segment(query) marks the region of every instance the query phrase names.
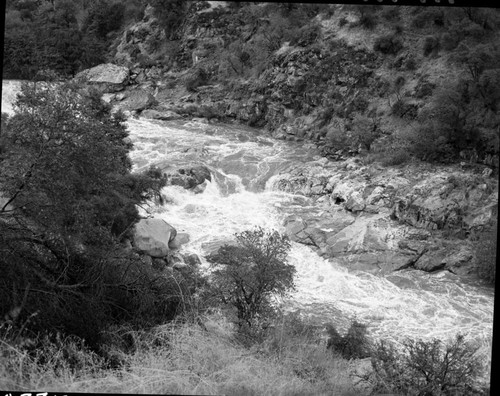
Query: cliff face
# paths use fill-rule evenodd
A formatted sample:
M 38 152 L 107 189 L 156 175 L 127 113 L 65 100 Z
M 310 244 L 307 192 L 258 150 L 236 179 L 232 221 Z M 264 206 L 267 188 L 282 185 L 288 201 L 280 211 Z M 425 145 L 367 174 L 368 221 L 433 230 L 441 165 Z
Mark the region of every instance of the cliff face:
M 499 132 L 473 137 L 460 118 L 470 114 L 490 120 L 489 124 L 475 124 L 483 132 L 498 125 L 498 113 L 472 107 L 472 101 L 450 109 L 435 107 L 447 100 L 443 93 L 459 81 L 469 78 L 466 70 L 454 60 L 458 55 L 446 40 L 453 19 L 444 11 L 433 14 L 428 21 L 409 7 L 377 7 L 375 12 L 339 5 L 284 11 L 265 4 L 236 7 L 220 2 L 197 2 L 187 11 L 176 40 L 167 40 L 152 8 L 148 7 L 143 21 L 126 29 L 116 46 L 115 62 L 129 68 L 129 86 L 125 92 L 108 95 L 107 99 L 123 109 L 152 118 L 203 117 L 227 122 L 234 121 L 265 129 L 276 139 L 315 141 L 325 158 L 322 163 L 291 169 L 278 180 L 276 188 L 309 196 L 316 200 L 318 212 L 299 213 L 286 221 L 287 230 L 292 239 L 315 246 L 320 254 L 329 257 L 344 257 L 347 265 L 385 272 L 412 266 L 427 271 L 446 269 L 461 275 L 476 273 L 478 241 L 496 220 L 498 196 L 496 176 L 498 167 L 498 148 L 484 148 L 479 155 L 474 142 L 478 139 L 494 146 Z M 456 125 L 450 132 L 449 124 L 438 124 L 440 115 L 457 112 Z M 432 132 L 426 132 L 430 118 L 434 121 Z M 492 28 L 491 37 L 483 40 L 486 44 L 495 36 L 496 28 Z M 431 37 L 438 37 L 443 45 L 434 45 Z M 370 26 L 367 16 L 378 22 Z M 433 160 L 432 164 L 422 163 L 422 159 Z M 150 100 L 138 100 L 146 94 Z M 437 152 L 432 146 L 444 146 Z M 144 105 L 134 107 L 135 101 Z

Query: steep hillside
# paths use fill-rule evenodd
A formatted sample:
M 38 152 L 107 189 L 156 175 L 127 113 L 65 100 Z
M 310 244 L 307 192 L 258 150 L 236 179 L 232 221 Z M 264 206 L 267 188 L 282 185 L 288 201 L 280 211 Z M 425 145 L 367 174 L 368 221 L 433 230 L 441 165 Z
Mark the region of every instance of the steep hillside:
M 164 25 L 158 20 L 160 5 L 147 9 L 144 20 L 126 30 L 116 46 L 115 62 L 131 67 L 132 77 L 139 85 L 149 84 L 156 97 L 159 110 L 171 110 L 182 114 L 242 122 L 251 126 L 266 127 L 275 137 L 292 140 L 311 139 L 323 147 L 325 156 L 336 159 L 346 154 L 364 153 L 387 164 L 404 162 L 412 156 L 419 159 L 443 162 L 470 160 L 496 169 L 498 165 L 498 89 L 495 82 L 500 78 L 498 36 L 500 15 L 496 10 L 383 6 L 243 4 L 228 2 L 196 2 L 184 9 L 176 33 L 166 38 Z

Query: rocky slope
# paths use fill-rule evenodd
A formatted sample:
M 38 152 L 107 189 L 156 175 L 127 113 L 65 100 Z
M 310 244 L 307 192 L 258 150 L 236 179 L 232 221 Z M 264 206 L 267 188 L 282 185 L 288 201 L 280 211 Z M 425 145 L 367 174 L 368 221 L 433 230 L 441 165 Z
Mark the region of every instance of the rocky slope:
M 419 56 L 417 49 L 409 47 L 401 56 L 381 57 L 373 51 L 373 39 L 359 28 L 345 28 L 340 21 L 344 17 L 353 24 L 358 16 L 340 6 L 335 17 L 318 16 L 325 44 L 321 47 L 308 41 L 293 45 L 286 43 L 272 53 L 263 71 L 257 76 L 235 76 L 225 81 L 199 75 L 200 65 L 209 70 L 217 66 L 210 58 L 210 47 L 214 52 L 236 36 L 251 40 L 253 36 L 248 25 L 233 26 L 224 23 L 230 13 L 224 5 L 217 7 L 213 5 L 191 13 L 183 27 L 184 31 L 176 57 L 165 52 L 155 61 L 151 60 L 159 53 L 152 46 L 153 39 L 162 40 L 161 31 L 151 9 L 147 8 L 143 22 L 126 29 L 116 48 L 114 62 L 121 65 L 121 74 L 114 73 L 108 85 L 100 77 L 95 77 L 105 93 L 104 98 L 131 115 L 164 120 L 192 117 L 240 122 L 267 129 L 276 139 L 316 141 L 326 158 L 306 165 L 291 167 L 274 180 L 274 188 L 303 195 L 314 200 L 314 206 L 304 206 L 286 220 L 286 230 L 292 240 L 314 246 L 322 256 L 340 258 L 347 266 L 377 273 L 386 273 L 410 267 L 426 271 L 448 270 L 460 275 L 473 275 L 476 271 L 477 241 L 497 217 L 498 187 L 494 167 L 465 160 L 461 164 L 435 165 L 412 161 L 400 166 L 381 166 L 380 159 L 366 154 L 366 148 L 376 153 L 377 147 L 386 145 L 390 135 L 396 132 L 407 131 L 416 111 L 426 104 L 427 90 L 451 73 L 449 67 L 444 67 L 444 59 L 425 60 L 417 69 L 405 74 L 402 88 L 407 97 L 405 117 L 391 117 L 390 104 L 400 93 L 392 91 L 386 76 L 392 70 L 403 74 L 411 59 Z M 364 136 L 374 136 L 374 141 L 356 140 L 352 126 L 359 112 L 370 118 L 373 124 L 363 130 Z M 338 131 L 348 143 L 340 150 L 333 142 Z M 116 77 L 123 74 L 126 89 L 117 92 Z M 102 66 L 98 74 L 104 76 L 115 66 L 108 65 L 109 70 Z M 95 69 L 79 76 L 88 80 L 96 73 Z M 133 63 L 139 54 L 151 61 Z M 190 81 L 197 81 L 193 89 L 189 85 Z M 185 63 L 175 64 L 180 58 Z

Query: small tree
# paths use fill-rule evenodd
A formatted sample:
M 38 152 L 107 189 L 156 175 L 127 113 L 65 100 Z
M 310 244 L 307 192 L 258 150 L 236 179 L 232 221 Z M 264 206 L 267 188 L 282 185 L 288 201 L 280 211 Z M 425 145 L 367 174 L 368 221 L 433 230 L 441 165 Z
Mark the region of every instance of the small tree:
M 268 317 L 272 311 L 272 295 L 283 295 L 294 288 L 294 275 L 296 271 L 294 267 L 286 262 L 290 244 L 288 237 L 281 235 L 276 231 L 266 232 L 260 227 L 253 231 L 246 231 L 236 235 L 237 245 L 226 245 L 220 248 L 216 253 L 209 256 L 208 260 L 213 263 L 212 286 L 213 293 L 220 302 L 233 306 L 237 310 L 238 324 L 240 328 L 244 326 L 255 327 L 257 319 Z
M 395 393 L 409 395 L 427 395 L 431 396 L 454 395 L 471 395 L 478 394 L 475 388 L 475 381 L 481 372 L 482 365 L 476 353 L 478 348 L 466 342 L 463 335 L 457 335 L 455 339 L 443 347 L 441 341 L 436 339 L 427 342 L 420 340 L 406 340 L 403 344 L 403 351 L 397 351 L 392 345 L 382 342 L 378 344 L 372 355 L 373 374 L 375 378 L 375 387 L 374 391 Z

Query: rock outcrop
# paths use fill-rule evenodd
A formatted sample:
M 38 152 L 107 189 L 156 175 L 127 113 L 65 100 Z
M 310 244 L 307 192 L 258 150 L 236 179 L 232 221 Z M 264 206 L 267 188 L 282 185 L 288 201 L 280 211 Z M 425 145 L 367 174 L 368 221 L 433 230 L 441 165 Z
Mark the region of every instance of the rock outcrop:
M 135 225 L 133 240 L 133 246 L 140 252 L 148 256 L 156 258 L 166 258 L 170 251 L 169 244 L 176 239 L 177 231 L 162 219 L 154 218 L 149 219 L 142 219 Z
M 168 184 L 181 186 L 186 189 L 192 190 L 196 192 L 202 192 L 206 185 L 205 181 L 212 181 L 210 170 L 204 166 L 200 165 L 198 166 L 188 167 L 184 167 L 172 170 L 170 170 L 166 173 L 167 179 Z
M 456 167 L 437 166 L 431 169 L 427 166 L 408 165 L 405 169 L 384 168 L 375 166 L 367 166 L 355 159 L 334 163 L 322 159 L 305 166 L 296 165 L 274 180 L 274 189 L 301 194 L 307 199 L 302 209 L 298 209 L 284 221 L 286 232 L 292 240 L 312 246 L 322 256 L 336 259 L 350 268 L 377 273 L 386 273 L 410 267 L 429 272 L 447 270 L 459 275 L 469 275 L 474 269 L 474 256 L 472 242 L 465 238 L 471 232 L 481 231 L 496 216 L 498 197 L 495 180 L 482 175 L 463 172 Z
M 124 66 L 120 66 L 110 63 L 102 64 L 89 69 L 84 70 L 75 76 L 76 81 L 88 84 L 96 87 L 104 93 L 112 93 L 122 91 L 127 86 L 129 78 L 129 69 Z

